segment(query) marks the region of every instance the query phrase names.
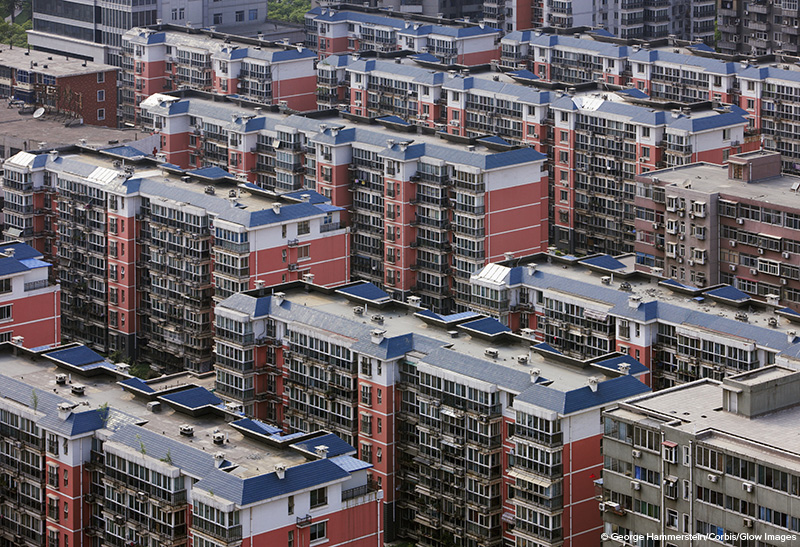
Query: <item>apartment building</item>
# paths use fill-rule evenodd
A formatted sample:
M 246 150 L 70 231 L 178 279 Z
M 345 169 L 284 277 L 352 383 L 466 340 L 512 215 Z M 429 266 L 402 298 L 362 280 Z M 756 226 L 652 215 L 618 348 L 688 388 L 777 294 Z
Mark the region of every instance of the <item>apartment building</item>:
M 660 268 L 664 275 L 698 288 L 724 282 L 751 296 L 778 300 L 796 308 L 800 299 L 800 273 L 797 266 L 800 241 L 797 190 L 800 186 L 800 177 L 781 175 L 781 154 L 763 150 L 731 156 L 725 166 L 705 162 L 639 175 L 636 201 L 640 214 L 637 223 L 637 267 L 647 271 Z
M 82 120 L 86 124 L 110 127 L 116 127 L 117 96 L 116 92 L 117 68 L 108 65 L 85 61 L 65 54 L 54 55 L 22 48 L 0 48 L 0 96 L 45 108 L 49 113 L 61 114 Z
M 59 54 L 68 51 L 79 58 L 120 67 L 122 63 L 122 37 L 126 31 L 136 27 L 145 27 L 163 22 L 200 28 L 218 27 L 235 33 L 237 29 L 267 19 L 267 4 L 254 0 L 229 0 L 222 2 L 215 0 L 144 0 L 132 2 L 109 2 L 102 5 L 67 3 L 57 0 L 38 0 L 32 10 L 33 29 L 28 32 L 28 43 L 37 50 Z
M 6 241 L 0 245 L 0 318 L 0 340 L 30 347 L 39 347 L 56 345 L 61 341 L 60 322 L 60 286 L 50 281 L 52 265 L 43 260 L 43 255 L 32 247 L 18 241 Z
M 761 133 L 764 148 L 780 152 L 783 157 L 783 170 L 795 173 L 800 172 L 800 154 L 797 150 L 798 138 L 796 118 L 793 111 L 800 95 L 800 73 L 792 70 L 789 64 L 771 66 L 743 66 L 738 74 L 739 86 L 738 104 L 748 113 L 751 131 Z
M 252 180 L 255 186 L 279 193 L 313 189 L 330 199 L 332 206 L 346 208 L 352 240 L 351 275 L 385 287 L 401 299 L 412 292 L 423 297 L 423 304 L 440 312 L 468 303 L 465 280 L 488 260 L 499 260 L 507 253 L 529 254 L 547 248 L 547 187 L 544 155 L 530 148 L 494 147 L 490 141 L 461 144 L 427 134 L 410 134 L 404 121 L 387 117 L 380 125 L 346 125 L 332 115 L 309 117 L 256 113 L 243 115 L 243 109 L 202 99 L 159 96 L 146 106 L 164 137 L 162 151 L 169 162 L 182 166 L 213 163 Z
M 108 362 L 84 346 L 74 345 L 53 351 L 37 352 L 5 344 L 0 348 L 2 408 L 3 456 L 0 460 L 3 499 L 0 538 L 4 545 L 58 547 L 70 545 L 145 545 L 153 547 L 179 547 L 191 543 L 205 546 L 303 544 L 324 541 L 355 547 L 382 544 L 380 493 L 367 479 L 369 464 L 354 457 L 355 449 L 327 432 L 284 434 L 279 427 L 242 417 L 235 409 L 225 408 L 200 377 L 188 374 L 147 382 L 129 376 L 122 367 Z
M 794 55 L 800 53 L 798 7 L 790 2 L 780 2 L 776 3 L 760 0 L 745 3 L 732 0 L 724 0 L 718 6 L 719 28 L 718 52 L 732 55 L 739 54 L 754 56 L 768 55 L 772 53 Z
M 443 65 L 475 66 L 488 64 L 497 57 L 501 30 L 482 24 L 457 24 L 445 25 L 407 20 L 369 13 L 350 11 L 340 11 L 328 8 L 314 8 L 307 13 L 305 18 L 306 38 L 306 47 L 315 50 L 321 58 L 334 54 L 369 52 L 387 53 L 403 50 L 429 55 L 431 62 Z
M 664 2 L 654 0 L 636 1 L 623 1 L 613 6 L 609 3 L 596 4 L 587 0 L 571 0 L 556 3 L 539 0 L 491 0 L 484 8 L 484 18 L 508 32 L 545 27 L 565 28 L 584 27 L 600 28 L 613 35 L 625 39 L 650 39 L 665 38 L 672 35 L 685 40 L 698 40 L 711 44 L 714 40 L 714 25 L 716 18 L 716 2 L 707 0 L 690 2 L 686 0 L 672 0 Z
M 552 241 L 557 247 L 570 252 L 619 254 L 633 251 L 637 237 L 636 219 L 650 215 L 636 206 L 636 175 L 663 167 L 676 166 L 698 161 L 721 163 L 731 155 L 758 147 L 756 142 L 745 143 L 744 134 L 747 122 L 739 108 L 676 112 L 656 111 L 645 107 L 604 100 L 600 97 L 565 95 L 551 103 L 554 139 L 551 155 L 554 167 L 553 224 Z M 661 222 L 654 217 L 650 222 Z
M 330 55 L 317 63 L 317 76 L 316 80 L 317 90 L 316 102 L 319 110 L 333 109 L 345 104 L 349 104 L 349 74 L 346 70 L 353 58 L 348 55 Z
M 56 275 L 61 284 L 62 333 L 65 340 L 85 342 L 101 352 L 146 358 L 156 365 L 171 369 L 210 370 L 212 359 L 212 302 L 253 286 L 256 277 L 271 283 L 300 279 L 310 273 L 320 285 L 338 284 L 350 279 L 347 229 L 340 225 L 341 209 L 312 193 L 278 199 L 255 186 L 239 183 L 232 175 L 216 167 L 184 171 L 169 165 L 160 166 L 138 151 L 124 145 L 97 153 L 91 151 L 62 154 L 56 152 L 40 155 L 20 153 L 5 162 L 4 189 L 16 199 L 29 201 L 43 195 L 50 201 L 32 205 L 34 214 L 18 218 L 12 209 L 6 209 L 6 235 L 30 236 L 57 260 Z M 50 223 L 44 239 L 38 237 L 33 227 Z M 21 221 L 34 225 L 16 228 Z
M 501 41 L 500 66 L 506 69 L 517 70 L 530 70 L 543 82 L 554 82 L 571 84 L 600 81 L 620 85 L 624 84 L 631 47 L 610 42 L 599 41 L 591 38 L 597 31 L 589 31 L 588 35 L 577 36 L 552 34 L 534 30 L 522 30 L 506 34 Z
M 620 352 L 645 365 L 653 377 L 644 379 L 657 390 L 703 378 L 720 380 L 724 377 L 776 363 L 792 356 L 797 349 L 797 303 L 752 297 L 732 286 L 716 283 L 700 288 L 660 275 L 643 275 L 637 269 L 637 256 L 632 254 L 616 258 L 601 254 L 583 259 L 553 253 L 499 264 L 490 264 L 471 278 L 472 310 L 492 316 L 514 331 L 548 346 L 554 354 L 576 359 L 598 358 L 612 351 Z
M 122 70 L 120 88 L 121 121 L 141 124 L 139 104 L 152 94 L 184 88 L 208 91 L 217 95 L 234 95 L 246 101 L 267 106 L 280 105 L 297 111 L 316 110 L 315 53 L 298 46 L 228 35 L 206 30 L 197 30 L 170 25 L 159 25 L 149 28 L 133 28 L 124 33 L 122 40 Z
M 680 547 L 696 544 L 697 536 L 706 536 L 702 543 L 756 542 L 764 546 L 791 543 L 800 531 L 796 510 L 800 456 L 792 435 L 787 434 L 787 426 L 796 419 L 798 374 L 795 361 L 791 367 L 775 365 L 729 377 L 722 381 L 704 380 L 627 401 L 603 414 L 605 433 L 603 439 L 604 470 L 598 485 L 599 506 L 608 536 L 603 545 L 614 546 L 636 542 L 636 536 L 644 539 L 648 534 L 671 535 L 670 544 Z
M 472 312 L 444 316 L 419 307 L 419 299 L 410 298 L 411 304 L 400 303 L 369 282 L 323 290 L 307 283 L 260 289 L 234 295 L 216 306 L 216 393 L 229 404 L 241 405 L 245 414 L 281 424 L 287 431 L 327 429 L 358 448 L 359 459 L 372 464 L 371 477 L 385 491 L 386 538 L 402 537 L 430 545 L 498 546 L 510 542 L 534 542 L 540 545 L 581 545 L 597 540 L 600 529 L 592 482 L 599 474 L 600 407 L 649 390 L 639 378 L 648 371 L 640 364 L 612 352 L 600 359 L 565 362 L 532 353 L 529 340 L 513 335 L 494 319 Z

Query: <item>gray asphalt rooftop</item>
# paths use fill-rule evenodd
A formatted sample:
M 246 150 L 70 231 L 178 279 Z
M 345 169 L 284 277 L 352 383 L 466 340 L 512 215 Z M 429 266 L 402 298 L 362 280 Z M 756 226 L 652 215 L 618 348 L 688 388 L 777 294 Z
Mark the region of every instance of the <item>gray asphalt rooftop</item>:
M 513 339 L 505 336 L 495 340 L 480 339 L 460 330 L 457 337 L 452 337 L 454 327 L 450 329 L 429 324 L 414 315 L 414 310 L 391 304 L 381 309 L 367 305 L 363 315 L 355 315 L 353 309 L 364 304 L 350 300 L 339 294 L 328 295 L 297 289 L 286 291 L 286 298 L 296 304 L 305 306 L 338 316 L 342 318 L 386 331 L 387 338 L 412 333 L 435 339 L 441 342 L 442 346 L 450 345 L 457 354 L 464 355 L 485 360 L 487 367 L 498 366 L 528 373 L 534 368 L 540 369 L 542 377 L 553 381 L 552 387 L 562 391 L 576 389 L 586 385 L 589 377 L 604 377 L 597 368 L 580 368 L 557 363 L 529 350 L 532 342 L 521 338 Z M 499 354 L 497 358 L 488 358 L 484 351 L 490 348 L 496 349 Z M 383 315 L 383 322 L 379 324 L 371 321 L 372 314 Z M 522 364 L 517 361 L 517 356 L 528 355 L 528 363 Z
M 65 127 L 64 123 L 68 118 L 62 115 L 55 115 L 47 114 L 39 119 L 35 119 L 30 115 L 21 115 L 18 108 L 8 108 L 8 100 L 0 100 L 0 136 L 19 140 L 21 144 L 15 145 L 11 142 L 6 143 L 21 149 L 34 150 L 40 148 L 45 149 L 75 144 L 81 139 L 86 139 L 89 145 L 102 145 L 106 147 L 114 141 L 121 144 L 136 141 L 150 136 L 150 131 L 116 129 L 97 126 L 85 125 L 74 127 Z M 28 144 L 22 144 L 23 140 Z
M 4 352 L 0 357 L 0 371 L 4 375 L 26 382 L 34 388 L 51 391 L 71 401 L 85 405 L 76 407 L 76 413 L 84 408 L 95 409 L 106 403 L 111 407 L 146 421 L 144 428 L 197 449 L 211 453 L 224 452 L 227 460 L 240 466 L 232 473 L 238 476 L 247 477 L 272 472 L 276 463 L 283 463 L 288 467 L 307 462 L 306 458 L 293 450 L 276 448 L 245 437 L 229 425 L 222 416 L 210 413 L 196 417 L 180 413 L 163 403 L 161 412 L 153 413 L 146 408 L 148 400 L 139 398 L 122 389 L 109 374 L 83 378 L 74 373 L 70 377 L 70 382 L 87 386 L 83 396 L 73 394 L 69 386 L 57 385 L 56 374 L 65 372 L 47 360 L 41 359 L 36 361 Z M 173 376 L 150 384 L 157 390 L 192 384 L 210 389 L 214 388 L 214 375 L 199 377 L 190 373 L 185 373 L 179 376 Z M 227 434 L 227 441 L 222 445 L 213 444 L 212 434 L 217 431 Z M 179 426 L 190 423 L 194 428 L 194 437 L 188 437 L 179 433 Z

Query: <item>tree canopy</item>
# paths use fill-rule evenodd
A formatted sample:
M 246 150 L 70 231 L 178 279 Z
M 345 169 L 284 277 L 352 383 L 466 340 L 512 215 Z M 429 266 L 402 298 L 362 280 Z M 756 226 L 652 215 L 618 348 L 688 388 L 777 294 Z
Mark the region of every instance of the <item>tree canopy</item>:
M 268 5 L 268 16 L 270 19 L 284 21 L 294 23 L 303 23 L 305 14 L 310 8 L 310 0 L 269 0 Z

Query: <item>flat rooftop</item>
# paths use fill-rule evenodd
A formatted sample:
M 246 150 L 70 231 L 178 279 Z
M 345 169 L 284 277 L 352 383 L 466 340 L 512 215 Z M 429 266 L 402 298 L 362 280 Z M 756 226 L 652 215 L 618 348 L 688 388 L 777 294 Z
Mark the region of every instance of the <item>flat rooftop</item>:
M 702 441 L 719 447 L 763 455 L 763 461 L 774 461 L 776 457 L 785 459 L 782 464 L 797 467 L 800 462 L 800 433 L 797 429 L 797 424 L 800 419 L 800 405 L 751 418 L 722 410 L 723 400 L 722 384 L 711 379 L 683 385 L 628 401 L 627 405 L 659 414 L 668 419 L 679 419 L 682 423 L 668 426 L 692 434 L 708 434 Z
M 159 183 L 160 188 L 191 192 L 204 199 L 213 198 L 228 200 L 232 199 L 229 195 L 230 190 L 236 193 L 235 202 L 247 211 L 255 211 L 268 208 L 273 204 L 281 201 L 259 192 L 251 192 L 243 188 L 236 182 L 230 179 L 221 184 L 217 181 L 211 181 L 193 178 L 191 182 L 185 182 L 180 175 L 166 170 L 151 162 L 139 164 L 126 164 L 135 168 L 133 178 L 149 179 Z M 89 164 L 123 173 L 125 169 L 121 166 L 115 166 L 115 158 L 87 151 L 75 154 L 64 155 L 64 159 L 74 159 Z M 211 196 L 205 192 L 208 186 L 215 186 L 215 194 Z
M 273 472 L 275 464 L 282 463 L 289 467 L 309 461 L 302 454 L 290 449 L 277 448 L 244 436 L 228 424 L 223 416 L 212 413 L 194 417 L 177 411 L 162 401 L 160 413 L 147 410 L 147 399 L 137 398 L 117 385 L 117 379 L 108 375 L 99 375 L 85 378 L 73 373 L 69 381 L 73 384 L 82 384 L 86 386 L 85 395 L 73 395 L 69 385 L 56 384 L 56 374 L 66 372 L 44 358 L 33 361 L 27 357 L 0 352 L 0 369 L 4 375 L 28 383 L 32 389 L 45 390 L 82 406 L 76 407 L 75 412 L 80 412 L 85 409 L 96 409 L 105 404 L 120 411 L 140 419 L 144 428 L 173 440 L 212 454 L 221 451 L 225 453 L 226 460 L 239 466 L 231 473 L 242 478 Z M 193 385 L 214 389 L 214 374 L 208 374 L 201 377 L 188 373 L 149 383 L 158 390 Z M 184 423 L 194 426 L 194 437 L 188 437 L 179 433 L 179 429 Z M 213 444 L 212 434 L 218 431 L 224 433 L 228 440 L 222 445 Z
M 528 373 L 534 368 L 539 368 L 543 377 L 553 382 L 548 386 L 562 392 L 586 386 L 589 377 L 603 378 L 601 371 L 593 367 L 581 368 L 555 362 L 529 350 L 532 342 L 520 337 L 501 336 L 494 340 L 475 337 L 454 327 L 448 329 L 426 323 L 414 314 L 422 310 L 392 303 L 380 308 L 367 305 L 363 315 L 355 315 L 354 308 L 365 304 L 351 300 L 340 294 L 327 294 L 299 289 L 290 289 L 285 292 L 287 300 L 295 304 L 321 311 L 363 325 L 365 331 L 369 329 L 385 329 L 387 338 L 412 333 L 437 340 L 444 346 L 451 346 L 456 355 L 465 355 L 484 360 L 487 367 L 500 367 Z M 499 356 L 495 359 L 487 357 L 484 351 L 489 348 L 497 349 Z M 529 362 L 523 365 L 517 361 L 517 356 L 529 355 Z M 370 318 L 374 314 L 380 314 L 384 318 L 382 323 L 376 323 Z M 453 330 L 459 333 L 457 337 L 452 337 Z
M 7 145 L 25 150 L 35 150 L 39 148 L 46 150 L 63 146 L 74 145 L 81 139 L 86 139 L 88 145 L 106 147 L 110 144 L 118 143 L 123 144 L 134 142 L 150 136 L 150 131 L 132 130 L 125 130 L 89 125 L 66 127 L 63 123 L 74 118 L 70 116 L 54 114 L 46 114 L 38 119 L 34 119 L 30 114 L 24 115 L 16 108 L 6 108 L 5 101 L 0 101 L 0 138 L 5 138 Z
M 771 308 L 755 305 L 747 305 L 736 307 L 713 299 L 702 294 L 697 295 L 684 293 L 659 284 L 664 278 L 639 274 L 628 277 L 614 277 L 610 271 L 595 271 L 579 263 L 574 257 L 570 258 L 571 263 L 566 263 L 554 255 L 549 257 L 543 254 L 521 262 L 536 264 L 536 270 L 552 276 L 556 276 L 565 280 L 554 287 L 563 286 L 564 295 L 571 292 L 570 281 L 588 284 L 588 291 L 582 291 L 591 294 L 591 299 L 610 304 L 616 304 L 630 296 L 640 296 L 643 303 L 655 301 L 668 304 L 685 310 L 685 320 L 690 322 L 704 317 L 695 315 L 695 311 L 709 314 L 709 319 L 700 322 L 709 325 L 713 322 L 715 328 L 720 334 L 754 340 L 779 339 L 785 342 L 787 334 L 791 331 L 800 331 L 800 325 L 774 313 Z M 633 255 L 618 257 L 626 267 L 623 273 L 629 272 L 628 264 Z M 748 319 L 746 323 L 736 319 L 737 314 L 747 313 Z M 631 286 L 629 291 L 620 290 L 620 285 L 626 282 Z M 611 285 L 606 285 L 603 281 L 603 277 L 612 276 Z M 769 320 L 777 320 L 777 327 L 771 327 Z M 695 290 L 711 291 L 713 286 Z M 727 320 L 719 323 L 719 319 Z M 673 313 L 668 319 L 672 320 Z
M 115 66 L 74 58 L 67 55 L 59 55 L 33 50 L 28 50 L 27 48 L 2 46 L 0 50 L 0 66 L 8 66 L 14 68 L 57 77 L 68 77 L 117 70 Z
M 800 194 L 792 190 L 792 186 L 800 182 L 800 177 L 788 175 L 783 175 L 748 183 L 740 180 L 728 179 L 728 166 L 708 163 L 704 162 L 650 172 L 643 176 L 648 178 L 655 177 L 669 186 L 681 186 L 686 188 L 688 184 L 695 190 L 735 195 L 748 199 L 754 199 L 769 204 L 800 207 Z

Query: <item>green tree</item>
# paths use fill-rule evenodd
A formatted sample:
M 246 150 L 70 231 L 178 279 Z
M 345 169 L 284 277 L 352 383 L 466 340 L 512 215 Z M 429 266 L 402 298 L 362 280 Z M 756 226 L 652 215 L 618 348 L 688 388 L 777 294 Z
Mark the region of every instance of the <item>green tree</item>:
M 270 19 L 295 23 L 302 23 L 306 12 L 310 9 L 310 0 L 270 0 L 268 3 L 268 15 Z

